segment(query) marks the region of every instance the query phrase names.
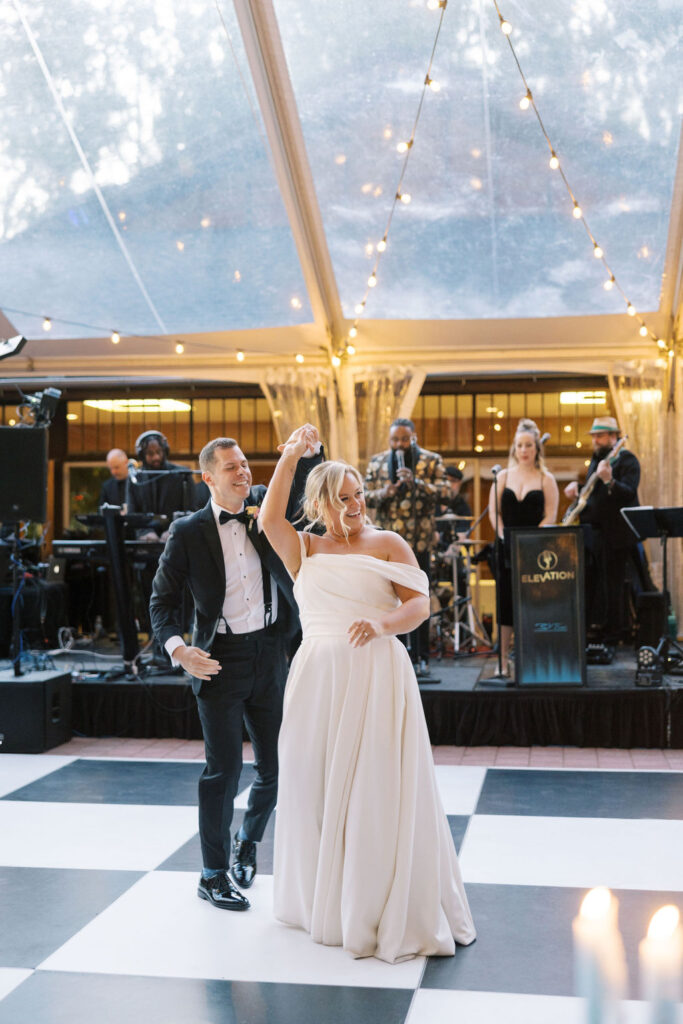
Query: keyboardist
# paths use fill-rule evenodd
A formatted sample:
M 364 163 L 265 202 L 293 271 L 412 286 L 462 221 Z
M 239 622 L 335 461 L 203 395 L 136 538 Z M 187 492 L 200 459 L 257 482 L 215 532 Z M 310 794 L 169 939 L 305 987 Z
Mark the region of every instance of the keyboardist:
M 195 484 L 193 477 L 184 468 L 169 461 L 169 445 L 166 437 L 159 430 L 150 430 L 141 434 L 134 443 L 141 470 L 159 474 L 146 477 L 144 473 L 139 474 L 135 483 L 129 477 L 128 488 L 128 511 L 133 512 L 145 512 L 167 517 L 167 521 L 153 524 L 139 533 L 138 539 L 144 541 L 165 541 L 175 513 L 198 510 L 210 499 L 205 483 Z

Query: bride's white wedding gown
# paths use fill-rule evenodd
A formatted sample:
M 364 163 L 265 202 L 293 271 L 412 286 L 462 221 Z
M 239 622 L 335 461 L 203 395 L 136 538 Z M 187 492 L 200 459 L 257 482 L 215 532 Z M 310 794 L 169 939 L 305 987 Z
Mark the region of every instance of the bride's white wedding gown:
M 455 941 L 467 945 L 476 937 L 449 828 L 438 794 L 429 739 L 415 675 L 406 649 L 396 637 L 381 637 L 356 650 L 348 643 L 347 628 L 356 618 L 375 618 L 399 605 L 391 581 L 427 595 L 428 581 L 422 570 L 365 555 L 317 553 L 307 557 L 302 537 L 302 564 L 293 589 L 301 612 L 303 641 L 292 664 L 285 692 L 284 715 L 279 744 L 280 775 L 275 834 L 274 907 L 277 919 L 308 930 L 316 942 L 341 946 L 356 957 L 374 956 L 391 963 L 418 955 L 453 955 Z

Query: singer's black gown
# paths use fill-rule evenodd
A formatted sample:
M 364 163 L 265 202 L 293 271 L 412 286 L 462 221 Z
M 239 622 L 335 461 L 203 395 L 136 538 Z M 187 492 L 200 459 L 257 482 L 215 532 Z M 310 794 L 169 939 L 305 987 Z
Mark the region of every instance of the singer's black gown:
M 529 490 L 520 501 L 511 488 L 505 486 L 501 498 L 501 516 L 504 527 L 529 527 L 538 526 L 545 514 L 545 500 L 542 488 Z M 499 541 L 498 546 L 500 618 L 500 625 L 513 627 L 512 575 L 510 565 L 510 549 L 509 542 Z

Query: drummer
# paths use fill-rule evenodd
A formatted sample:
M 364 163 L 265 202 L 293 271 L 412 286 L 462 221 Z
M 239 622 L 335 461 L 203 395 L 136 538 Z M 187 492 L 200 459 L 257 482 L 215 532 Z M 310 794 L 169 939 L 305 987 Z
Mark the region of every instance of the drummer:
M 445 469 L 448 492 L 441 498 L 437 507 L 437 520 L 436 524 L 440 535 L 440 545 L 442 549 L 447 548 L 460 534 L 465 532 L 470 522 L 457 523 L 457 519 L 472 520 L 472 511 L 467 501 L 460 493 L 463 481 L 463 473 L 457 466 L 447 465 Z M 445 516 L 452 516 L 457 518 L 440 519 Z

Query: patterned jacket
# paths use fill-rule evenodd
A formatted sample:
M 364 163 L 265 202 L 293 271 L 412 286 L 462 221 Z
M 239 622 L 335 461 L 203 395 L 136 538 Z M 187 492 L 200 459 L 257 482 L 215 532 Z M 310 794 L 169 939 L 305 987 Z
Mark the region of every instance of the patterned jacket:
M 392 497 L 385 497 L 385 487 L 391 482 L 390 469 L 391 449 L 372 456 L 365 475 L 365 491 L 367 507 L 375 510 L 376 526 L 398 532 L 417 553 L 429 551 L 433 545 L 434 519 L 437 503 L 445 501 L 447 497 L 448 487 L 444 464 L 441 455 L 418 447 L 414 484 L 405 485 Z M 415 515 L 413 519 L 413 496 Z

